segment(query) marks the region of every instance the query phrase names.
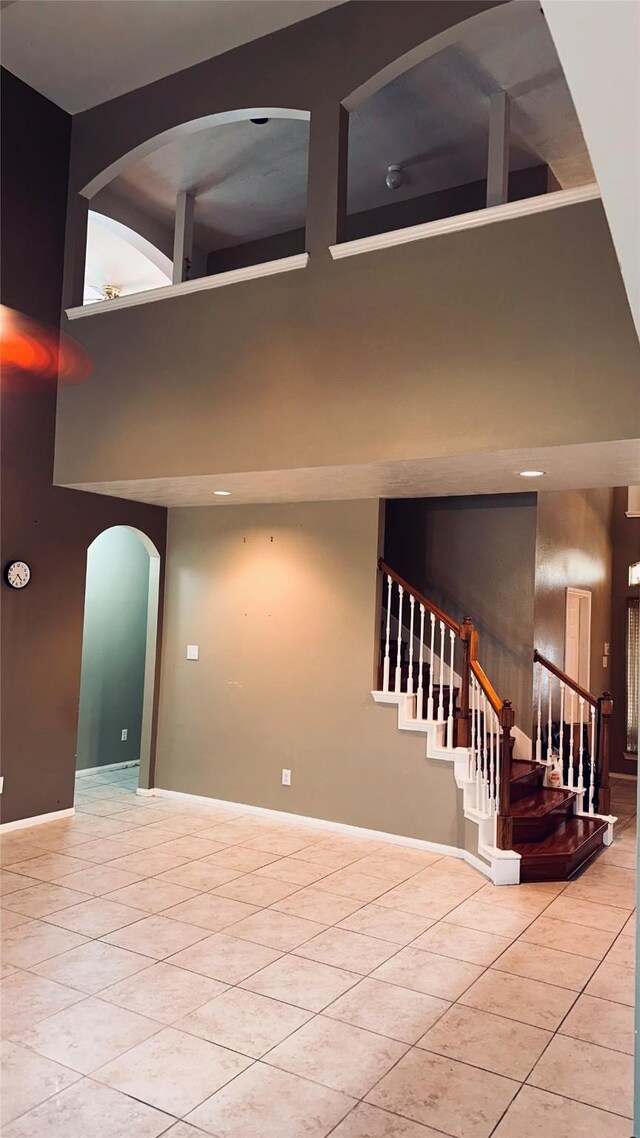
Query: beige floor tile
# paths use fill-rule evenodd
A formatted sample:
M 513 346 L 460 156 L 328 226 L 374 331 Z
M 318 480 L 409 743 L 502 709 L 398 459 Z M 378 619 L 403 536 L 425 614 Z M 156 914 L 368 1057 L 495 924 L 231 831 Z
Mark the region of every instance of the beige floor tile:
M 373 973 L 374 978 L 409 988 L 448 1000 L 455 1000 L 480 977 L 483 971 L 482 967 L 462 961 L 452 959 L 423 950 L 407 947 L 402 949 Z
M 258 906 L 219 896 L 213 893 L 203 893 L 166 910 L 164 915 L 168 918 L 189 923 L 215 932 L 226 928 L 250 916 L 258 911 Z
M 324 1015 L 408 1044 L 413 1044 L 440 1018 L 450 1005 L 445 1000 L 370 978 L 365 978 L 324 1010 Z
M 107 1002 L 170 1025 L 226 991 L 226 986 L 220 982 L 193 972 L 162 962 L 151 964 L 147 959 L 147 967 L 142 977 L 135 975 L 124 979 L 101 991 L 100 998 Z
M 171 883 L 188 888 L 194 891 L 209 891 L 226 882 L 242 876 L 244 871 L 212 866 L 199 861 L 184 864 L 175 869 L 157 876 L 153 881 Z
M 84 1078 L 21 1117 L 4 1129 L 2 1138 L 65 1138 L 150 1138 L 160 1138 L 172 1121 L 171 1117 L 91 1080 Z
M 503 936 L 507 938 L 514 939 L 522 933 L 531 922 L 532 918 L 515 912 L 495 904 L 478 902 L 473 898 L 465 901 L 447 914 L 445 923 L 470 928 Z
M 437 1132 L 420 1124 L 364 1103 L 360 1103 L 332 1133 L 332 1138 L 446 1138 L 441 1130 Z
M 607 962 L 627 967 L 634 968 L 635 964 L 636 947 L 634 938 L 624 936 L 620 936 L 616 941 L 607 954 L 605 958 Z
M 628 918 L 628 911 L 605 904 L 567 896 L 568 890 L 559 897 L 554 899 L 551 904 L 545 911 L 545 917 L 560 920 L 590 928 L 619 933 Z
M 0 911 L 0 936 L 3 931 L 11 929 L 30 922 L 31 918 L 7 909 L 2 908 Z
M 248 903 L 258 907 L 266 907 L 298 891 L 298 886 L 280 881 L 270 879 L 249 873 L 241 876 L 227 883 L 217 887 L 212 891 L 216 896 L 229 898 Z
M 16 1036 L 15 1041 L 49 1058 L 83 1074 L 89 1074 L 119 1055 L 161 1030 L 161 1025 L 150 1019 L 90 997 L 56 1013 Z
M 178 1122 L 163 1134 L 162 1138 L 203 1138 L 203 1131 L 194 1127 L 187 1123 L 183 1122 Z
M 0 838 L 0 865 L 5 869 L 9 868 L 12 864 L 23 861 L 43 855 L 46 851 L 46 847 L 39 846 L 30 840 L 15 841 L 11 844 L 6 836 L 4 839 Z
M 359 981 L 358 974 L 304 959 L 291 955 L 287 955 L 264 968 L 242 983 L 243 988 L 292 1004 L 307 1010 L 319 1012 Z
M 86 899 L 86 895 L 73 890 L 62 887 L 52 882 L 43 882 L 11 894 L 3 900 L 5 908 L 33 918 L 41 918 L 57 911 L 71 906 Z
M 587 994 L 631 1006 L 634 1006 L 635 988 L 635 980 L 634 969 L 605 961 L 601 963 L 591 979 L 585 990 Z
M 511 943 L 510 939 L 493 934 L 450 924 L 441 921 L 416 938 L 412 944 L 412 948 L 418 948 L 456 959 L 487 966 L 497 959 Z
M 162 959 L 202 940 L 207 936 L 207 930 L 181 921 L 172 920 L 162 915 L 153 915 L 113 933 L 104 938 L 107 942 L 156 959 Z
M 382 851 L 368 855 L 354 864 L 353 869 L 377 877 L 394 884 L 398 884 L 412 877 L 425 867 L 433 864 L 439 860 L 439 855 L 431 854 L 420 851 L 412 851 L 416 854 L 421 854 L 420 860 L 409 858 L 404 854 L 398 852 L 398 846 L 388 846 L 390 852 Z
M 0 1065 L 2 1088 L 2 1122 L 3 1126 L 59 1092 L 80 1078 L 80 1074 L 8 1041 L 4 1041 L 1 1046 Z
M 168 842 L 156 847 L 159 853 L 179 855 L 191 860 L 196 860 L 213 854 L 225 848 L 222 843 L 202 838 L 196 834 L 188 834 L 179 837 L 175 837 Z
M 270 1052 L 267 1060 L 269 1064 L 330 1088 L 360 1098 L 399 1060 L 406 1050 L 406 1045 L 343 1022 L 318 1015 Z
M 620 1052 L 560 1035 L 556 1035 L 529 1077 L 528 1082 L 541 1089 L 557 1093 L 595 1107 L 631 1118 L 633 1103 L 633 1057 Z
M 326 877 L 331 873 L 330 869 L 301 861 L 291 857 L 285 857 L 255 871 L 259 875 L 301 886 L 308 886 Z
M 185 1115 L 246 1068 L 250 1060 L 234 1052 L 192 1035 L 168 1027 L 139 1044 L 125 1054 L 109 1062 L 94 1073 L 94 1078 L 156 1108 L 178 1116 Z
M 126 977 L 136 974 L 151 965 L 149 958 L 100 941 L 90 941 L 84 944 L 34 966 L 33 971 L 46 978 L 75 989 L 87 995 L 94 995 L 102 989 Z
M 154 809 L 148 806 L 141 800 L 138 805 L 117 815 L 117 819 L 130 826 L 137 827 L 147 827 L 155 823 L 159 823 L 164 826 L 165 816 L 162 811 Z
M 87 867 L 77 872 L 71 873 L 60 879 L 59 883 L 67 887 L 75 889 L 90 895 L 97 896 L 103 895 L 125 887 L 139 880 L 142 875 L 106 865 L 91 865 L 85 863 Z
M 592 1108 L 560 1096 L 525 1086 L 521 1090 L 494 1133 L 493 1138 L 597 1138 L 629 1138 L 629 1123 L 622 1118 L 613 1114 Z
M 431 919 L 396 910 L 391 910 L 372 903 L 358 910 L 340 922 L 338 927 L 357 932 L 401 945 L 407 945 L 434 924 Z
M 596 960 L 602 960 L 615 938 L 615 933 L 595 928 L 590 928 L 551 918 L 545 914 L 534 921 L 524 932 L 520 938 L 524 942 L 572 953 Z
M 221 867 L 240 870 L 244 872 L 251 872 L 260 868 L 277 859 L 277 855 L 251 849 L 239 845 L 229 847 L 204 859 L 202 863 L 217 867 Z
M 270 909 L 265 909 L 231 926 L 228 930 L 228 935 L 247 940 L 286 952 L 296 948 L 324 930 L 326 926 L 316 922 L 293 916 Z
M 68 875 L 87 868 L 88 863 L 79 858 L 64 854 L 52 853 L 47 853 L 38 857 L 15 863 L 12 868 L 12 872 L 40 881 L 55 881 Z
M 367 1097 L 368 1101 L 382 1108 L 392 1111 L 458 1138 L 488 1138 L 496 1124 L 518 1089 L 518 1083 L 494 1074 L 413 1048 L 386 1077 L 384 1077 Z
M 310 1019 L 312 1013 L 240 988 L 234 988 L 203 1005 L 176 1024 L 178 1028 L 253 1058 L 260 1058 Z
M 361 907 L 362 901 L 329 893 L 317 886 L 304 888 L 274 904 L 273 908 L 277 910 L 325 924 L 334 924 L 343 919 Z
M 636 903 L 635 883 L 617 884 L 607 879 L 602 879 L 586 875 L 569 884 L 563 895 L 569 902 L 576 899 L 619 908 L 628 912 L 634 908 Z M 618 873 L 625 874 L 630 871 L 618 869 Z
M 551 1032 L 506 1018 L 459 1005 L 455 1005 L 421 1038 L 418 1045 L 423 1048 L 495 1073 L 521 1081 L 525 1079 L 552 1037 Z
M 454 882 L 449 884 L 441 878 L 434 878 L 432 882 L 419 881 L 416 877 L 388 891 L 377 899 L 377 903 L 382 906 L 407 912 L 435 920 L 439 920 L 455 909 L 469 897 L 476 889 L 475 884 L 470 886 L 464 881 L 459 885 Z
M 57 928 L 45 922 L 33 920 L 19 926 L 3 931 L 2 946 L 2 955 L 4 961 L 17 967 L 29 968 L 49 958 L 85 943 L 86 938 L 74 932 Z
M 597 967 L 597 961 L 571 953 L 518 941 L 509 947 L 494 964 L 495 969 L 512 974 L 544 982 L 552 981 L 555 986 L 581 991 Z
M 135 852 L 123 855 L 108 863 L 111 867 L 133 873 L 139 876 L 153 876 L 159 873 L 166 872 L 188 862 L 189 858 L 183 854 L 163 852 L 163 847 L 156 847 L 144 850 L 136 850 Z
M 392 886 L 389 881 L 358 870 L 357 864 L 341 869 L 329 875 L 323 879 L 322 888 L 328 892 L 356 899 L 364 903 L 373 901 L 389 890 Z
M 352 1098 L 281 1070 L 259 1063 L 255 1064 L 205 1102 L 189 1115 L 188 1121 L 219 1138 L 247 1138 L 251 1136 L 268 1138 L 324 1138 L 355 1104 Z
M 295 955 L 366 975 L 378 967 L 391 956 L 397 952 L 397 946 L 383 940 L 337 928 L 328 928 L 293 951 Z
M 623 936 L 633 936 L 635 939 L 636 934 L 637 916 L 635 912 L 629 916 L 622 929 Z
M 583 994 L 574 1005 L 559 1029 L 561 1034 L 633 1055 L 634 1023 L 633 1007 Z
M 237 845 L 244 842 L 248 842 L 255 837 L 264 836 L 278 832 L 278 827 L 274 825 L 273 821 L 254 815 L 245 815 L 221 822 L 207 831 L 208 836 L 219 840 L 228 846 Z
M 175 954 L 170 962 L 175 965 L 201 974 L 228 984 L 237 984 L 276 960 L 281 954 L 276 950 L 226 935 L 219 932 Z
M 113 840 L 121 844 L 123 854 L 129 851 L 131 847 L 138 850 L 151 849 L 162 845 L 176 837 L 175 833 L 168 829 L 164 829 L 148 826 L 127 827 L 126 831 L 119 835 L 113 835 Z
M 10 1037 L 28 1029 L 43 1019 L 80 1001 L 83 997 L 80 992 L 28 972 L 15 971 L 0 982 L 0 995 L 2 1003 L 1 1028 L 3 1037 Z
M 18 891 L 33 887 L 39 883 L 38 879 L 13 872 L 13 869 L 5 869 L 0 872 L 0 895 L 4 901 L 11 895 Z
M 329 841 L 317 843 L 299 851 L 296 855 L 296 859 L 315 865 L 321 866 L 328 870 L 336 871 L 346 867 L 361 859 L 362 854 L 359 849 L 352 848 L 348 843 L 344 844 L 340 842 Z
M 100 897 L 86 899 L 86 894 L 80 894 L 83 899 L 80 903 L 52 914 L 44 918 L 45 922 L 94 938 L 100 937 L 141 919 L 143 915 L 140 910 Z
M 126 854 L 134 852 L 135 847 L 126 845 L 123 841 L 117 841 L 112 838 L 99 838 L 74 847 L 78 851 L 77 856 L 87 861 L 102 865 Z
M 283 857 L 293 854 L 302 849 L 306 848 L 312 844 L 307 837 L 299 837 L 291 836 L 285 828 L 281 831 L 267 832 L 253 837 L 244 843 L 249 847 L 264 852 L 273 853 Z
M 464 1005 L 548 1030 L 555 1030 L 575 1001 L 576 993 L 567 989 L 498 971 L 490 968 L 460 998 L 460 1002 Z
M 546 909 L 553 900 L 553 896 L 546 891 L 538 890 L 527 885 L 507 886 L 496 886 L 490 883 L 485 885 L 475 894 L 474 899 L 480 903 L 496 904 L 511 911 L 533 919 Z

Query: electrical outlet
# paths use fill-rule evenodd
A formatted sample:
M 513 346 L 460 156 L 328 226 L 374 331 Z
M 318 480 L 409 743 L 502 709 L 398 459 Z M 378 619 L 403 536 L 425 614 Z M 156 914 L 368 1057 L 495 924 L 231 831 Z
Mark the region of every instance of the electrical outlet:
M 291 786 L 291 770 L 283 768 L 282 771 L 282 786 Z
M 121 731 L 121 741 L 127 741 L 128 735 L 128 729 L 124 728 Z

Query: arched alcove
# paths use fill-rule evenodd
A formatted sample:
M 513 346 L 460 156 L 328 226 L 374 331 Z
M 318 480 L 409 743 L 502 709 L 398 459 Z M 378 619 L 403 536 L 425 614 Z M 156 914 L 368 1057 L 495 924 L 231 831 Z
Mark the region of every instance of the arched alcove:
M 160 571 L 160 554 L 152 541 L 141 530 L 128 526 L 115 526 L 102 531 L 88 546 L 76 760 L 76 775 L 99 773 L 139 763 L 139 786 L 149 786 L 156 662 Z

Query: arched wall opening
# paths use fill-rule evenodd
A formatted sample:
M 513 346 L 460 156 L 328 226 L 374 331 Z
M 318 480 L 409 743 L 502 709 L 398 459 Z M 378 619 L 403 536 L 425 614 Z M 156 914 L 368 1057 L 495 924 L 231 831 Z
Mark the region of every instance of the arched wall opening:
M 87 561 L 76 757 L 76 774 L 81 781 L 84 774 L 98 774 L 128 766 L 139 767 L 139 786 L 149 787 L 150 775 L 159 601 L 160 555 L 152 541 L 139 530 L 128 526 L 113 526 L 99 534 L 87 549 Z
M 105 286 L 113 285 L 112 296 L 180 283 L 299 254 L 305 251 L 308 153 L 310 114 L 306 111 L 265 107 L 242 109 L 207 116 L 181 124 L 150 139 L 116 161 L 84 187 L 81 196 L 89 200 L 89 226 L 83 302 L 112 298 L 104 295 Z M 139 271 L 140 247 L 126 256 L 114 249 L 112 277 L 126 276 L 128 262 L 137 261 L 128 272 L 134 283 L 88 279 L 96 213 L 113 220 L 110 228 L 101 221 L 102 261 L 111 264 L 105 233 L 110 234 L 114 243 L 123 236 L 113 228 L 116 223 L 127 225 L 169 262 L 169 282 L 156 281 L 158 265 L 145 274 Z

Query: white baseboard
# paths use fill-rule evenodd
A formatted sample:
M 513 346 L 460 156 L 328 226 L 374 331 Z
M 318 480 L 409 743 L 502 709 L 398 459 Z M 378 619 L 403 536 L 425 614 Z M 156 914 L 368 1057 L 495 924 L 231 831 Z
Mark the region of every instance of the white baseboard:
M 138 787 L 136 790 L 136 794 L 140 796 L 147 797 L 151 797 L 155 795 L 155 790 L 146 788 Z
M 381 841 L 463 860 L 487 876 L 491 874 L 491 867 L 470 851 L 445 844 L 366 828 L 340 822 L 286 812 L 275 809 L 160 788 L 154 788 L 149 790 L 138 789 L 138 794 L 239 810 L 246 814 L 252 814 L 273 819 L 277 822 L 288 822 L 320 828 L 344 835 Z
M 91 775 L 99 774 L 104 772 L 135 767 L 139 766 L 139 759 L 102 765 L 91 768 L 76 769 L 76 778 Z
M 21 819 L 6 823 L 0 824 L 0 833 L 6 833 L 47 823 L 52 822 L 71 817 L 75 815 L 75 807 L 69 808 L 44 814 L 37 816 Z

